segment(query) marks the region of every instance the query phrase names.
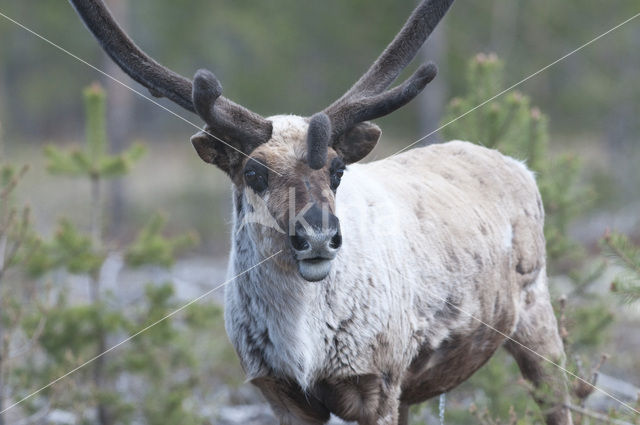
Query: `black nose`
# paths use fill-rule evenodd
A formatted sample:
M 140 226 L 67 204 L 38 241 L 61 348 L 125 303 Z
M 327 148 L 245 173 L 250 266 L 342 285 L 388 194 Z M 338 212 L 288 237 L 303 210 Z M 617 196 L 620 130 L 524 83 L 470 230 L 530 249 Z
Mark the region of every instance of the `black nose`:
M 330 259 L 334 258 L 342 243 L 339 221 L 335 215 L 329 213 L 324 219 L 324 224 L 320 208 L 314 205 L 302 218 L 304 219 L 294 224 L 294 232 L 290 236 L 290 242 L 291 246 L 295 252 L 298 260 L 311 259 Z
M 302 251 L 307 249 L 310 247 L 308 242 L 307 241 L 304 237 L 297 233 L 289 237 L 293 248 L 297 251 Z
M 334 249 L 338 249 L 341 247 L 342 243 L 342 237 L 340 231 L 338 230 L 331 239 L 329 245 L 330 247 Z
M 342 243 L 342 237 L 339 229 L 332 229 L 328 231 L 318 231 L 312 228 L 307 230 L 302 226 L 296 226 L 296 230 L 295 234 L 290 236 L 290 242 L 299 260 L 305 259 L 320 258 L 330 259 L 334 258 Z

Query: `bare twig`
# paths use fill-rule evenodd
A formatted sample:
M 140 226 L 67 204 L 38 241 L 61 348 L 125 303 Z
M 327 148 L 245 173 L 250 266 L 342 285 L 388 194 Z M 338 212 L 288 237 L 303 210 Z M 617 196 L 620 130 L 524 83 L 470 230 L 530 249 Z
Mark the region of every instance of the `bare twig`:
M 592 368 L 591 375 L 592 375 L 591 380 L 591 382 L 594 386 L 597 382 L 598 376 L 599 375 L 599 371 L 605 362 L 609 359 L 610 355 L 604 352 L 601 356 L 600 360 L 596 365 L 596 366 Z
M 573 391 L 580 401 L 580 405 L 584 408 L 584 403 L 587 397 L 593 393 L 598 377 L 599 371 L 605 361 L 609 358 L 609 354 L 602 354 L 602 355 L 599 361 L 591 370 L 589 378 L 583 369 L 580 359 L 576 357 L 576 363 L 579 376 L 584 377 L 584 380 L 575 380 L 573 387 Z
M 571 410 L 581 414 L 592 418 L 607 424 L 622 425 L 633 425 L 632 423 L 610 417 L 590 410 L 582 407 L 571 404 L 565 404 L 565 407 Z
M 14 189 L 18 182 L 25 174 L 29 169 L 28 165 L 24 165 L 20 170 L 17 175 L 13 176 L 13 177 L 2 190 L 0 193 L 0 197 L 4 202 L 8 198 L 10 194 Z
M 13 360 L 17 358 L 21 358 L 26 355 L 30 353 L 35 347 L 38 340 L 44 331 L 45 327 L 47 321 L 45 316 L 42 316 L 39 321 L 38 325 L 31 338 L 29 338 L 23 345 L 12 352 L 10 351 L 8 356 L 6 359 L 9 363 Z
M 39 423 L 47 417 L 51 410 L 51 402 L 49 401 L 40 409 L 31 415 L 20 420 L 14 423 L 14 425 L 29 425 Z
M 558 326 L 559 333 L 562 340 L 564 346 L 567 346 L 567 341 L 569 334 L 566 327 L 566 308 L 567 298 L 565 294 L 559 299 L 560 309 L 560 314 Z

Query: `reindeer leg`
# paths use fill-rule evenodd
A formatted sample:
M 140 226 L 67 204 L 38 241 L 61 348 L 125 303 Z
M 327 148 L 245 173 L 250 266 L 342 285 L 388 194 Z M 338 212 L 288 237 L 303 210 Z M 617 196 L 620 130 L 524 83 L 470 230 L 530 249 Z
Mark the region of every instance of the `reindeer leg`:
M 399 407 L 398 424 L 399 425 L 408 425 L 409 421 L 409 404 L 403 403 L 401 403 Z
M 376 425 L 401 425 L 399 414 L 400 414 L 400 403 L 399 399 L 401 391 L 399 385 L 395 385 L 387 388 L 381 393 L 377 413 L 377 419 L 373 423 Z
M 524 290 L 525 304 L 512 338 L 519 343 L 509 340 L 505 343 L 505 347 L 515 359 L 525 379 L 531 382 L 535 386 L 534 397 L 544 414 L 547 425 L 572 425 L 572 420 L 569 409 L 564 406 L 570 401 L 564 372 L 546 360 L 550 360 L 558 365 L 563 366 L 565 356 L 562 341 L 559 335 L 555 316 L 549 299 L 546 274 L 543 269 L 534 283 Z

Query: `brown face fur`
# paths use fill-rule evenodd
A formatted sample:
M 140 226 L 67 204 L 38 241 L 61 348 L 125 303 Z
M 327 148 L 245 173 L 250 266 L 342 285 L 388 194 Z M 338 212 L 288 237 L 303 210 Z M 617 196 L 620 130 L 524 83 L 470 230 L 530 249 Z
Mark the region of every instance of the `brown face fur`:
M 275 220 L 282 232 L 289 233 L 291 220 L 312 204 L 322 205 L 332 215 L 335 210 L 335 193 L 331 185 L 332 174 L 337 168 L 360 160 L 371 151 L 379 139 L 381 132 L 377 126 L 369 122 L 360 123 L 339 137 L 328 150 L 326 163 L 321 169 L 315 170 L 308 166 L 306 141 L 309 119 L 296 116 L 276 116 L 269 119 L 273 122 L 272 138 L 267 142 L 257 147 L 247 156 L 211 137 L 204 132 L 194 135 L 191 140 L 199 156 L 206 162 L 214 164 L 229 175 L 239 192 L 260 197 L 266 207 L 271 218 Z M 262 173 L 266 184 L 266 190 L 254 191 L 247 180 L 246 172 L 253 167 L 256 173 Z
M 205 161 L 214 164 L 227 173 L 235 184 L 236 220 L 240 227 L 251 224 L 251 239 L 254 246 L 267 255 L 278 249 L 291 252 L 291 256 L 280 256 L 276 262 L 285 270 L 296 268 L 301 276 L 308 281 L 318 281 L 324 279 L 328 274 L 342 242 L 339 219 L 335 216 L 335 195 L 346 165 L 364 158 L 374 147 L 381 133 L 376 125 L 366 122 L 357 124 L 334 140 L 328 149 L 325 163 L 318 169 L 310 167 L 309 162 L 307 133 L 309 129 L 309 118 L 295 116 L 277 116 L 269 118 L 273 126 L 270 141 L 257 146 L 247 156 L 203 131 L 191 138 L 198 155 Z
M 307 164 L 305 144 L 301 141 L 282 143 L 271 141 L 254 150 L 251 156 L 243 161 L 243 166 L 237 179 L 237 187 L 243 190 L 253 190 L 246 180 L 243 171 L 248 169 L 247 165 L 255 161 L 263 165 L 268 176 L 268 186 L 263 192 L 258 194 L 264 201 L 271 215 L 283 231 L 290 233 L 290 221 L 313 204 L 318 204 L 327 209 L 329 213 L 333 214 L 335 210 L 335 195 L 331 188 L 331 165 L 338 156 L 334 149 L 329 149 L 327 162 L 324 167 L 318 170 L 311 169 Z

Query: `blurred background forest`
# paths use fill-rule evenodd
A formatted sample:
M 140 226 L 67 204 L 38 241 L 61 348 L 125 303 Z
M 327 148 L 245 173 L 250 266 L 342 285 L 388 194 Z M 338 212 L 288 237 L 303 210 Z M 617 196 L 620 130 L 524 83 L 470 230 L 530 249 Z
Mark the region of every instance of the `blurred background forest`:
M 0 296 L 0 407 L 14 402 L 187 301 L 222 283 L 229 244 L 230 194 L 227 176 L 199 160 L 188 140 L 196 129 L 0 16 L 0 160 L 3 194 L 0 212 Z M 640 11 L 637 0 L 609 2 L 560 2 L 548 0 L 457 1 L 424 47 L 420 60 L 432 60 L 439 66 L 438 76 L 412 104 L 377 122 L 383 129 L 382 140 L 367 160 L 380 159 L 433 132 L 421 145 L 456 138 L 491 146 L 525 160 L 538 173 L 547 212 L 552 293 L 569 349 L 569 369 L 591 380 L 603 352 L 610 357 L 601 368 L 600 383 L 629 403 L 636 403 L 640 377 L 640 315 L 634 286 L 640 273 L 640 255 L 634 245 L 640 237 L 640 83 L 640 20 L 635 20 L 538 75 L 511 92 L 438 132 L 433 130 Z M 221 80 L 226 96 L 266 116 L 284 113 L 312 115 L 343 93 L 380 53 L 417 3 L 413 0 L 231 1 L 110 0 L 106 2 L 137 44 L 158 61 L 187 77 L 200 67 L 210 68 Z M 142 338 L 7 413 L 7 423 L 195 423 L 270 423 L 258 396 L 246 385 L 221 323 L 221 290 Z M 447 412 L 452 423 L 538 421 L 514 364 L 502 356 L 449 397 Z M 106 58 L 67 1 L 0 0 L 0 11 L 118 79 L 146 93 Z M 637 423 L 591 392 L 576 400 L 578 406 Z M 435 423 L 437 402 L 416 409 L 417 423 Z M 160 99 L 160 103 L 200 125 L 199 119 Z M 8 257 L 10 241 L 18 241 L 14 257 Z M 580 415 L 581 424 L 596 419 Z

